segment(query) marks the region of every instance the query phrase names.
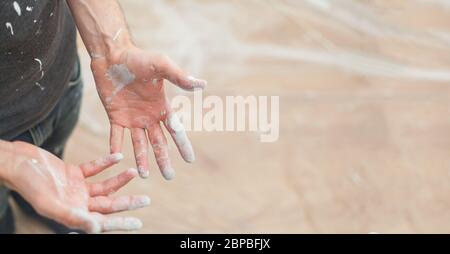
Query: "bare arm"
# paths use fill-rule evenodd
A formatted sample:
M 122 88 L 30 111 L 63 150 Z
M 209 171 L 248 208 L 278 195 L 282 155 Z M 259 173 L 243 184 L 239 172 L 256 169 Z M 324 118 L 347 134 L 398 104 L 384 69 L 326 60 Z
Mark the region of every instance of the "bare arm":
M 104 57 L 131 46 L 132 44 L 129 31 L 121 8 L 116 0 L 67 0 L 69 6 L 72 12 L 84 43 L 89 53 L 93 58 Z

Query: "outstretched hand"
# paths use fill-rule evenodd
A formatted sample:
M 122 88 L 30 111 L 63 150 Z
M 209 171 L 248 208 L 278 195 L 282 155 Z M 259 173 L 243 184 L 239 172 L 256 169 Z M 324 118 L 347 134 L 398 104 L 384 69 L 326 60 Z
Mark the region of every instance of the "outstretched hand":
M 105 215 L 122 211 L 136 209 L 149 205 L 150 199 L 144 195 L 113 197 L 109 196 L 133 179 L 138 174 L 136 169 L 129 169 L 112 178 L 99 183 L 88 183 L 87 178 L 95 175 L 119 162 L 123 156 L 119 153 L 109 155 L 101 159 L 77 166 L 65 163 L 55 156 L 35 146 L 22 142 L 14 142 L 15 157 L 8 173 L 7 183 L 8 187 L 20 193 L 36 210 L 41 215 L 50 218 L 71 228 L 84 230 L 89 233 L 97 233 L 109 231 L 121 231 L 136 230 L 142 227 L 141 221 L 133 217 L 110 217 Z
M 162 55 L 149 53 L 133 46 L 130 46 L 119 52 L 105 57 L 93 58 L 91 65 L 97 87 L 98 92 L 109 117 L 111 127 L 110 138 L 111 153 L 121 152 L 124 128 L 130 129 L 137 167 L 142 178 L 149 177 L 148 150 L 148 142 L 152 146 L 156 161 L 163 176 L 168 180 L 173 178 L 175 173 L 171 165 L 168 155 L 168 147 L 166 138 L 161 127 L 161 122 L 171 135 L 181 155 L 186 162 L 194 162 L 195 156 L 191 144 L 179 119 L 172 111 L 165 93 L 164 80 L 168 80 L 186 91 L 193 91 L 206 88 L 206 81 L 197 79 L 190 76 L 182 70 L 167 57 Z

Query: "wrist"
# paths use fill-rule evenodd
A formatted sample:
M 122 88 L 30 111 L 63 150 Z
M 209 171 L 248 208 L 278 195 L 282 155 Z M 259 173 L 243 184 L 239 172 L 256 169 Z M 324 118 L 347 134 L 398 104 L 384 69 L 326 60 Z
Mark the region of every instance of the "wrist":
M 118 29 L 116 33 L 115 33 L 113 37 L 108 36 L 108 37 L 105 41 L 107 51 L 106 55 L 110 57 L 114 57 L 114 55 L 120 55 L 124 50 L 129 49 L 129 48 L 134 46 L 134 45 L 128 32 L 127 29 Z
M 134 46 L 129 34 L 125 29 L 120 29 L 114 34 L 105 34 L 96 42 L 89 45 L 88 50 L 92 60 L 101 59 L 105 58 L 108 59 L 113 59 L 116 57 L 120 56 L 121 53 L 127 49 Z

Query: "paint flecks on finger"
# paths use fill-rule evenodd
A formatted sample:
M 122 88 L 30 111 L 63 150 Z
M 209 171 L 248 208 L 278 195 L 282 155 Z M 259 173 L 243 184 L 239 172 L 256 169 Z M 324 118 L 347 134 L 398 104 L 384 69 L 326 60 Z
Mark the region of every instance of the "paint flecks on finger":
M 149 176 L 149 171 L 143 168 L 138 167 L 140 168 L 138 168 L 139 175 L 143 178 L 148 178 Z
M 121 161 L 124 157 L 124 155 L 123 154 L 119 152 L 120 153 L 117 153 L 111 154 L 111 157 L 112 161 L 117 162 Z
M 123 159 L 123 155 L 120 153 L 114 153 L 116 154 L 111 154 L 99 159 L 86 163 L 79 165 L 82 170 L 85 177 L 89 177 L 97 174 L 101 171 L 112 166 L 117 163 Z
M 122 196 L 124 197 L 119 197 L 114 200 L 111 205 L 112 210 L 115 211 L 119 211 L 134 210 L 145 207 L 149 205 L 150 205 L 150 198 L 147 196 Z
M 108 155 L 107 156 L 98 160 L 94 161 L 94 167 L 104 167 L 113 163 L 117 163 L 123 159 L 124 157 L 122 153 L 116 153 Z
M 80 221 L 84 224 L 82 225 L 76 225 L 77 227 L 87 231 L 88 233 L 92 233 L 96 234 L 101 232 L 101 226 L 99 222 L 92 216 L 86 211 L 81 209 L 71 209 L 71 216 L 75 217 L 75 221 Z
M 129 210 L 133 210 L 149 206 L 151 202 L 151 199 L 147 196 L 138 196 L 133 199 L 132 200 L 129 206 Z
M 141 229 L 143 225 L 141 221 L 137 218 L 131 217 L 113 217 L 111 218 L 107 218 L 103 223 L 103 230 L 106 231 L 113 231 L 122 230 L 129 231 Z
M 176 174 L 175 175 L 175 170 L 173 168 L 169 167 L 170 168 L 163 168 L 161 171 L 164 178 L 164 179 L 168 180 L 172 180 L 174 179 Z
M 168 117 L 167 121 L 168 125 L 172 130 L 176 132 L 180 132 L 185 131 L 185 129 L 181 122 L 179 118 L 176 114 L 172 114 Z
M 185 161 L 191 163 L 195 161 L 195 157 L 192 146 L 188 138 L 184 127 L 176 114 L 172 114 L 166 119 L 165 123 L 169 130 L 182 156 Z
M 192 90 L 200 90 L 205 89 L 207 85 L 207 81 L 205 80 L 198 79 L 191 76 L 189 76 L 188 79 L 192 86 Z

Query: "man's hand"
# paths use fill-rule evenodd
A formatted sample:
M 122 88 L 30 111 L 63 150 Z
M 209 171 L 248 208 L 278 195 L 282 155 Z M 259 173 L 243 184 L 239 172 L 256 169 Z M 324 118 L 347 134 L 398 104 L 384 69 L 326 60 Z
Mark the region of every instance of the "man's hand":
M 139 219 L 131 217 L 107 217 L 106 214 L 135 209 L 149 205 L 150 199 L 146 196 L 129 196 L 113 197 L 109 196 L 133 179 L 137 174 L 137 169 L 129 169 L 114 177 L 99 183 L 88 183 L 87 178 L 97 174 L 120 161 L 124 157 L 120 154 L 111 154 L 101 159 L 78 166 L 67 164 L 55 156 L 35 146 L 21 142 L 14 142 L 11 151 L 13 159 L 9 160 L 8 166 L 4 168 L 3 176 L 7 187 L 16 191 L 22 195 L 36 210 L 41 215 L 50 218 L 71 228 L 84 230 L 89 233 L 98 233 L 108 231 L 137 230 L 143 226 Z
M 148 177 L 149 173 L 148 162 L 148 140 L 152 146 L 158 165 L 165 179 L 172 179 L 175 174 L 168 157 L 167 142 L 161 127 L 161 122 L 165 125 L 175 142 L 184 160 L 191 163 L 194 159 L 194 155 L 191 145 L 179 120 L 176 115 L 172 113 L 164 89 L 164 80 L 168 80 L 186 90 L 192 91 L 198 89 L 203 89 L 206 85 L 206 81 L 196 79 L 189 76 L 172 62 L 169 58 L 158 54 L 154 54 L 138 49 L 133 45 L 123 13 L 117 0 L 97 0 L 93 1 L 81 0 L 67 0 L 84 43 L 92 59 L 91 67 L 95 78 L 98 92 L 109 117 L 111 125 L 111 152 L 119 152 L 121 148 L 124 128 L 129 128 L 131 132 L 137 165 L 141 177 Z
M 163 176 L 168 180 L 173 178 L 175 174 L 169 159 L 167 140 L 161 128 L 162 123 L 169 132 L 183 158 L 187 162 L 193 162 L 195 158 L 191 144 L 177 116 L 172 111 L 165 93 L 164 84 L 165 79 L 185 90 L 192 91 L 205 88 L 206 82 L 189 76 L 167 57 L 157 54 L 148 53 L 133 46 L 130 46 L 122 50 L 113 53 L 105 57 L 93 58 L 91 66 L 93 72 L 100 97 L 107 112 L 111 125 L 111 134 L 110 141 L 112 154 L 121 151 L 124 128 L 130 128 L 137 166 L 141 177 L 148 177 L 149 173 L 148 160 L 148 142 L 152 146 L 156 161 Z

